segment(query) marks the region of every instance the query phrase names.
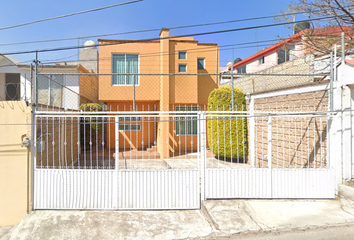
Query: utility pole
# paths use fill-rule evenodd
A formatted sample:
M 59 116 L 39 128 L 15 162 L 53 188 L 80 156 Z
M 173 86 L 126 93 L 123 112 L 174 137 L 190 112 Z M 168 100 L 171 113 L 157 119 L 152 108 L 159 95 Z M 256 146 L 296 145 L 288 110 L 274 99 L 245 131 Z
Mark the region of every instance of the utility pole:
M 232 111 L 234 111 L 234 83 L 233 74 L 233 70 L 234 60 L 233 61 L 232 59 L 231 64 L 232 62 L 231 67 L 231 84 L 232 90 L 231 88 L 232 92 Z M 233 59 L 234 59 L 234 48 L 232 49 L 233 53 L 232 52 Z
M 32 83 L 31 81 L 32 87 L 32 95 L 31 104 L 32 108 L 31 117 L 31 162 L 30 167 L 31 165 L 30 173 L 31 171 L 31 190 L 30 209 L 33 210 L 34 208 L 34 204 L 33 206 L 34 200 L 34 172 L 36 159 L 36 155 L 37 151 L 36 150 L 37 146 L 36 141 L 37 137 L 36 136 L 36 110 L 38 106 L 38 96 L 37 85 L 38 81 L 37 77 L 38 73 L 38 53 L 36 50 L 34 64 L 35 64 L 34 75 L 34 80 L 31 75 Z M 31 72 L 32 70 L 32 64 L 31 66 Z

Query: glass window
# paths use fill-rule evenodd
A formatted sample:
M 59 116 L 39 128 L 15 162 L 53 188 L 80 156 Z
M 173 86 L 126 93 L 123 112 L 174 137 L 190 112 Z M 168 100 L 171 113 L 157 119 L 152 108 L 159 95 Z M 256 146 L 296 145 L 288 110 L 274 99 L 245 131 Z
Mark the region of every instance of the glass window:
M 119 131 L 140 131 L 141 127 L 141 125 L 135 124 L 125 124 L 127 125 L 120 124 L 119 127 Z
M 197 62 L 198 60 L 197 64 L 198 62 L 198 70 L 201 70 L 205 69 L 205 59 L 203 58 L 198 58 Z
M 141 117 L 119 117 L 119 121 L 141 121 Z
M 51 106 L 62 107 L 63 103 L 63 92 L 64 76 L 62 75 L 39 75 L 38 78 L 37 82 L 38 92 L 38 103 Z
M 179 72 L 187 72 L 187 65 L 185 64 L 179 64 Z
M 237 73 L 246 73 L 246 65 L 244 65 L 237 68 Z
M 121 74 L 138 74 L 139 72 L 139 56 L 135 54 L 113 54 L 112 59 L 112 73 Z M 112 78 L 112 85 L 133 85 L 133 79 L 135 79 L 135 84 L 138 85 L 139 83 L 139 76 L 137 75 L 113 75 Z
M 258 59 L 259 65 L 264 64 L 264 59 L 265 61 L 264 56 L 263 56 Z
M 187 59 L 187 53 L 184 51 L 179 51 L 178 58 L 181 59 Z
M 176 117 L 176 121 L 175 128 L 176 135 L 197 135 L 198 133 L 198 124 L 197 117 Z M 176 115 L 197 115 L 196 111 L 199 111 L 199 106 L 178 106 L 177 108 L 176 106 L 176 111 L 190 112 L 192 113 L 176 113 Z

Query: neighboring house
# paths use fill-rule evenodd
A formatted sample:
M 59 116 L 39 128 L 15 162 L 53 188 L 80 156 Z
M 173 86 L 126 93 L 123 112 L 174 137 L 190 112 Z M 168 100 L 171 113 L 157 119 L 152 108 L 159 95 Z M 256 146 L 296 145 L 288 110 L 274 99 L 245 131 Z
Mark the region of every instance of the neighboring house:
M 329 28 L 301 29 L 303 30 L 291 36 L 244 59 L 243 60 L 233 64 L 233 74 L 247 74 L 256 73 L 273 67 L 305 56 L 311 54 L 318 54 L 321 48 L 327 47 L 328 43 L 327 40 L 332 36 L 339 38 L 342 31 L 350 32 L 350 27 L 333 27 Z M 224 83 L 230 81 L 230 76 L 222 76 L 220 81 Z M 308 35 L 312 35 L 311 40 L 310 41 Z M 234 76 L 235 79 L 241 76 Z M 231 66 L 228 66 L 228 70 L 230 70 Z M 220 74 L 227 72 L 226 70 Z
M 249 57 L 233 65 L 234 73 L 248 73 L 244 76 L 240 75 L 234 78 L 234 86 L 243 90 L 248 97 L 247 103 L 250 112 L 263 111 L 285 112 L 290 111 L 303 112 L 310 111 L 325 112 L 331 109 L 330 74 L 330 56 L 307 46 L 304 42 L 304 30 Z M 274 136 L 287 130 L 302 127 L 303 134 L 312 134 L 306 130 L 308 125 L 315 124 L 317 128 L 315 139 L 336 131 L 335 125 L 339 124 L 346 129 L 339 133 L 343 142 L 342 146 L 333 144 L 328 146 L 331 150 L 327 152 L 332 155 L 332 160 L 336 157 L 334 152 L 343 156 L 343 172 L 338 173 L 337 180 L 354 178 L 354 155 L 350 150 L 354 145 L 354 136 L 352 132 L 354 125 L 354 120 L 352 112 L 354 108 L 354 63 L 351 51 L 346 46 L 346 57 L 343 62 L 338 55 L 334 58 L 333 96 L 333 110 L 340 112 L 347 111 L 342 113 L 336 114 L 333 118 L 336 124 L 332 125 L 326 120 L 318 121 L 311 119 L 305 127 L 299 124 L 289 123 L 283 123 L 277 124 L 273 132 Z M 292 135 L 291 143 L 288 147 L 289 156 L 300 156 L 300 161 L 304 159 L 302 149 L 308 149 L 313 154 L 320 151 L 327 154 L 323 146 L 313 145 L 305 146 L 301 135 Z M 343 31 L 339 28 L 315 29 L 311 30 L 313 34 L 321 34 L 318 40 L 318 47 L 322 44 L 323 36 L 330 35 L 339 37 Z M 263 128 L 258 122 L 250 124 L 249 133 L 255 135 Z M 262 152 L 262 147 L 255 149 L 254 156 L 259 162 L 266 161 Z M 282 49 L 286 48 L 287 44 L 294 46 L 284 53 Z M 328 48 L 340 52 L 340 46 Z M 220 86 L 230 86 L 232 82 L 228 81 Z M 267 142 L 260 142 L 259 147 Z M 230 80 L 230 70 L 227 76 Z M 292 49 L 298 49 L 295 53 Z M 318 161 L 310 158 L 310 161 Z M 302 150 L 297 153 L 298 149 Z
M 40 65 L 40 73 L 49 73 L 47 74 L 38 74 L 38 104 L 55 107 L 74 110 L 78 110 L 81 103 L 94 102 L 98 102 L 98 81 L 97 76 L 79 76 L 80 73 L 92 73 L 80 64 L 70 65 L 66 65 L 62 63 L 58 63 L 55 65 Z M 34 66 L 25 64 L 22 64 L 10 56 L 2 55 L 0 58 L 0 101 L 23 101 L 30 102 L 32 95 L 32 82 L 34 79 Z M 61 75 L 63 74 L 73 74 L 71 75 Z
M 175 38 L 169 36 L 169 29 L 163 28 L 160 33 L 160 40 L 141 41 L 127 40 L 117 40 L 99 39 L 99 74 L 119 74 L 110 76 L 100 76 L 99 83 L 99 100 L 105 103 L 108 109 L 123 111 L 133 110 L 132 104 L 133 100 L 133 81 L 135 81 L 135 92 L 136 110 L 165 111 L 169 110 L 178 111 L 186 111 L 197 110 L 207 105 L 209 93 L 218 86 L 218 76 L 214 74 L 218 72 L 218 45 L 214 43 L 201 43 L 190 37 L 181 37 Z M 171 141 L 170 145 L 159 150 L 160 154 L 165 157 L 170 156 L 172 141 L 167 139 L 168 135 L 175 136 L 174 141 L 179 142 L 186 142 L 180 139 L 188 138 L 188 142 L 197 139 L 197 129 L 195 121 L 179 124 L 174 128 L 168 126 L 168 122 L 159 124 L 156 128 L 151 126 L 152 131 L 150 135 L 158 135 L 149 139 L 141 139 L 141 130 L 144 126 L 132 122 L 128 125 L 133 125 L 138 134 L 132 134 L 134 139 L 130 139 L 126 133 L 128 128 L 123 124 L 120 128 L 120 138 L 132 143 L 139 143 L 132 148 L 143 148 L 140 142 L 144 142 L 146 146 L 154 145 L 160 141 L 164 142 Z M 114 146 L 115 136 L 113 127 L 110 131 L 110 146 Z M 186 150 L 183 144 L 174 147 L 176 151 L 182 148 Z M 120 149 L 131 144 L 124 145 L 124 141 L 120 141 Z M 135 73 L 138 75 L 118 75 Z M 179 74 L 195 74 L 193 75 L 177 75 Z M 193 148 L 188 150 L 196 149 L 197 143 Z M 140 140 L 135 139 L 136 135 Z

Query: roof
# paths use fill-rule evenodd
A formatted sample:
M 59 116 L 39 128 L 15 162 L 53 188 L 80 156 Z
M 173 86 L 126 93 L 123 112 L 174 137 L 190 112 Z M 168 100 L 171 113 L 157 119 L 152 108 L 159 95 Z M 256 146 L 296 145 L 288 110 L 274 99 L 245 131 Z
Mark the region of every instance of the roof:
M 19 65 L 21 63 L 19 61 L 7 55 L 4 55 L 4 54 L 0 52 L 0 56 L 4 58 L 10 62 L 15 65 Z
M 233 69 L 246 64 L 255 60 L 267 54 L 275 51 L 291 43 L 295 42 L 300 41 L 302 36 L 307 34 L 316 35 L 326 35 L 326 36 L 330 35 L 337 36 L 341 34 L 341 32 L 345 31 L 346 32 L 350 30 L 353 30 L 353 28 L 348 26 L 344 26 L 340 27 L 321 28 L 311 29 L 306 29 L 283 40 L 247 58 L 241 61 L 236 63 L 233 65 Z M 354 35 L 354 31 L 353 33 L 350 35 Z

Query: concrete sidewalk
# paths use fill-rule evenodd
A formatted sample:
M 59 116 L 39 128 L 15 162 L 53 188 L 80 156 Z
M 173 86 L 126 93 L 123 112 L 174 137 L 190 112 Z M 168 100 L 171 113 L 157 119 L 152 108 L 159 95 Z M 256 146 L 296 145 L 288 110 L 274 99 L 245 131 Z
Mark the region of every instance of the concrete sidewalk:
M 265 233 L 281 231 L 288 231 L 312 229 L 318 229 L 337 226 L 354 226 L 354 216 L 350 211 L 344 210 L 339 200 L 296 200 L 292 201 L 280 200 L 209 200 L 204 202 L 201 210 L 161 211 L 39 211 L 28 213 L 14 229 L 0 230 L 0 239 L 82 239 L 86 240 L 94 239 L 211 239 L 236 236 L 240 234 Z

